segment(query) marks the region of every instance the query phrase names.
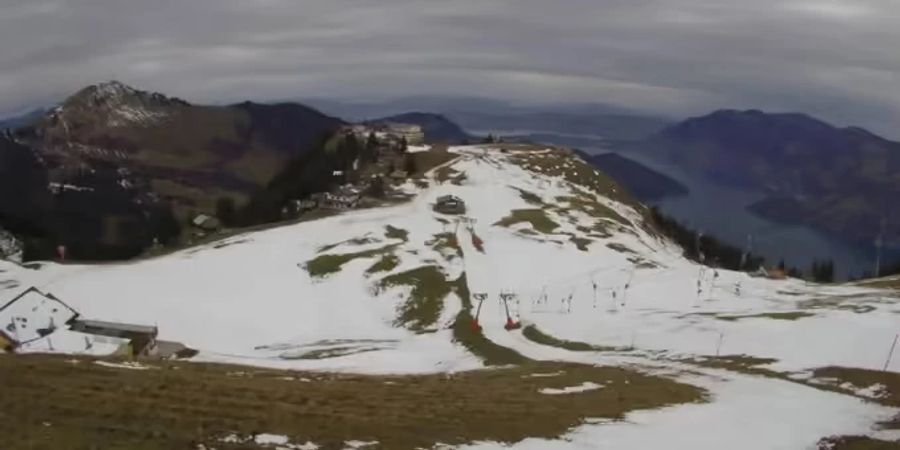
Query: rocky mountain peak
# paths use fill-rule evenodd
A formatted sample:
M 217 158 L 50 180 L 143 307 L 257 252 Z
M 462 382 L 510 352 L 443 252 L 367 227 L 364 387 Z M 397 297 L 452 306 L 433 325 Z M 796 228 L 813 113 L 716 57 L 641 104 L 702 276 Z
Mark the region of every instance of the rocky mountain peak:
M 138 90 L 121 82 L 113 80 L 86 87 L 67 99 L 51 114 L 58 122 L 78 122 L 86 114 L 90 114 L 97 118 L 102 119 L 105 125 L 115 128 L 130 126 L 145 126 L 156 123 L 164 119 L 170 112 L 172 108 L 189 105 L 185 101 L 175 98 L 171 98 L 162 94 Z
M 92 92 L 96 96 L 102 98 L 116 98 L 135 94 L 139 91 L 117 80 L 111 80 L 90 86 L 86 89 Z

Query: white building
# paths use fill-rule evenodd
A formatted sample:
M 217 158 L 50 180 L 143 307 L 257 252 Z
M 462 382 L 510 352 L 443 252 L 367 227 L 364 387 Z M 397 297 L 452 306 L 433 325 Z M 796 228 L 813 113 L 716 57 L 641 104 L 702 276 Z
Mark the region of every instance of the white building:
M 44 293 L 32 287 L 5 304 L 0 306 L 0 349 L 9 349 L 38 340 L 54 332 L 59 328 L 66 328 L 66 324 L 78 317 L 78 313 L 63 302 L 49 294 Z
M 422 145 L 425 141 L 425 135 L 424 131 L 420 125 L 399 123 L 387 123 L 385 131 L 387 134 L 396 136 L 399 138 L 404 138 L 409 145 Z

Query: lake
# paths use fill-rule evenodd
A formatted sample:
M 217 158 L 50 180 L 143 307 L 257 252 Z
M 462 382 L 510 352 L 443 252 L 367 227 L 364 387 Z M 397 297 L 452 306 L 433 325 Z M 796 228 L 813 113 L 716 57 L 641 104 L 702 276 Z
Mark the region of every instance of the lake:
M 712 235 L 745 249 L 750 235 L 753 252 L 766 258 L 767 265 L 775 265 L 783 258 L 789 266 L 795 266 L 805 271 L 809 269 L 814 259 L 833 259 L 837 275 L 841 279 L 874 271 L 875 259 L 874 249 L 845 242 L 826 234 L 802 225 L 790 225 L 769 221 L 750 212 L 746 207 L 764 198 L 764 193 L 726 186 L 711 182 L 702 177 L 693 176 L 681 168 L 670 163 L 656 159 L 646 153 L 631 151 L 616 151 L 622 155 L 677 180 L 688 188 L 690 193 L 684 196 L 666 198 L 650 203 L 692 228 Z M 594 148 L 590 152 L 603 152 L 603 148 Z

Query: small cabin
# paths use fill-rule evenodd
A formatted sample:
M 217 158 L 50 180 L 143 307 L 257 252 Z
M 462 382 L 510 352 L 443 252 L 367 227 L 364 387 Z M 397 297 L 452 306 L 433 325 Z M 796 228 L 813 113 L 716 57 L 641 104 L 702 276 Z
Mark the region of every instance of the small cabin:
M 146 355 L 150 353 L 156 346 L 156 340 L 158 333 L 158 328 L 154 326 L 141 325 L 94 320 L 75 319 L 70 325 L 71 330 L 94 335 L 111 337 L 125 339 L 129 340 L 130 349 L 133 356 Z
M 218 219 L 209 215 L 205 214 L 199 214 L 195 216 L 191 222 L 193 226 L 201 230 L 209 232 L 215 231 L 219 229 L 221 225 Z
M 423 129 L 420 125 L 404 123 L 385 123 L 385 132 L 389 135 L 395 136 L 399 139 L 403 139 L 410 145 L 419 145 L 424 143 L 425 139 L 425 134 Z
M 340 187 L 333 192 L 329 192 L 321 194 L 315 194 L 310 198 L 314 201 L 316 201 L 319 207 L 331 209 L 352 209 L 358 207 L 361 199 L 361 195 L 360 190 L 350 185 L 346 185 Z
M 434 206 L 434 211 L 445 214 L 458 215 L 465 214 L 466 208 L 464 201 L 458 197 L 451 195 L 445 195 L 438 198 Z

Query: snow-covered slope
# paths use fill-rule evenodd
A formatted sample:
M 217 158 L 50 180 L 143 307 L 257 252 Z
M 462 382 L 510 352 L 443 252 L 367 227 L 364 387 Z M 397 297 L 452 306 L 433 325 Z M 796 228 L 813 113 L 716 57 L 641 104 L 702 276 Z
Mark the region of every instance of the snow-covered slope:
M 465 271 L 471 293 L 486 292 L 492 307 L 497 307 L 501 290 L 516 294 L 511 312 L 556 337 L 599 345 L 691 355 L 740 354 L 777 359 L 776 367 L 800 369 L 832 365 L 879 368 L 896 329 L 896 305 L 885 291 L 851 287 L 825 287 L 797 281 L 773 281 L 722 270 L 705 269 L 681 258 L 679 250 L 646 227 L 639 209 L 612 199 L 620 193 L 597 194 L 604 187 L 582 182 L 576 176 L 583 168 L 580 161 L 553 150 L 503 153 L 479 147 L 458 147 L 459 158 L 431 173 L 426 189 L 409 183 L 404 189 L 416 195 L 411 202 L 396 206 L 350 212 L 333 217 L 232 237 L 220 242 L 145 261 L 97 266 L 45 265 L 38 271 L 5 264 L 3 300 L 33 285 L 53 293 L 89 318 L 159 325 L 161 339 L 180 341 L 206 354 L 281 361 L 284 366 L 327 367 L 334 361 L 284 360 L 306 346 L 327 341 L 356 340 L 368 351 L 344 360 L 367 360 L 363 366 L 376 370 L 368 361 L 378 354 L 414 349 L 417 342 L 442 349 L 409 356 L 429 361 L 413 364 L 418 370 L 441 370 L 473 366 L 463 350 L 453 345 L 446 328 L 462 304 L 453 292 L 441 306 L 439 321 L 417 327 L 439 330 L 434 334 L 398 325 L 398 314 L 414 284 L 383 282 L 388 276 L 424 266 L 437 268 L 445 280 L 454 281 Z M 436 198 L 450 193 L 464 199 L 471 224 L 432 211 Z M 499 328 L 498 342 L 508 341 L 505 312 L 499 327 L 486 317 L 483 324 L 488 335 Z M 343 255 L 346 261 L 320 275 L 307 270 L 307 263 L 330 266 Z M 483 253 L 471 247 L 474 234 L 485 244 Z M 373 273 L 369 268 L 381 261 L 391 270 Z M 446 238 L 452 234 L 461 246 L 461 257 Z
M 487 338 L 531 358 L 567 360 L 596 364 L 625 364 L 660 373 L 690 373 L 688 381 L 703 385 L 714 394 L 713 404 L 687 406 L 635 416 L 636 423 L 661 429 L 658 442 L 671 442 L 670 434 L 700 426 L 726 429 L 745 410 L 760 413 L 736 434 L 782 445 L 746 448 L 799 448 L 828 433 L 867 433 L 872 422 L 892 411 L 833 393 L 826 393 L 787 381 L 739 375 L 692 365 L 698 356 L 741 355 L 763 358 L 767 368 L 803 377 L 804 371 L 831 365 L 880 370 L 897 329 L 899 309 L 893 294 L 882 290 L 751 278 L 746 274 L 704 268 L 682 258 L 679 250 L 645 223 L 642 210 L 613 184 L 565 150 L 514 148 L 506 151 L 476 146 L 452 148 L 458 158 L 428 173 L 426 183 L 404 185 L 413 200 L 394 206 L 349 212 L 333 217 L 235 236 L 216 243 L 149 260 L 104 266 L 44 265 L 36 270 L 0 262 L 0 304 L 32 285 L 54 294 L 87 318 L 158 325 L 161 339 L 178 341 L 200 351 L 196 359 L 290 368 L 389 373 L 443 372 L 481 368 L 483 363 L 455 340 L 451 325 L 466 305 L 477 315 L 476 294 L 487 294 L 478 320 Z M 523 332 L 503 329 L 511 318 L 553 337 L 590 346 L 599 351 L 576 352 L 528 340 Z M 606 448 L 625 448 L 652 440 L 629 424 L 619 424 Z M 438 197 L 451 194 L 466 201 L 466 221 L 432 211 Z M 784 401 L 780 411 L 761 412 L 767 404 L 753 393 L 768 389 Z M 724 448 L 736 442 L 708 436 L 689 448 Z M 812 415 L 789 435 L 779 425 L 804 412 Z M 597 425 L 575 432 L 575 444 L 594 441 Z M 26 346 L 25 351 L 48 351 L 40 340 Z M 547 441 L 522 443 L 529 448 L 546 448 Z M 499 295 L 508 294 L 509 318 Z M 56 351 L 81 352 L 77 345 Z M 888 370 L 900 369 L 897 361 Z

